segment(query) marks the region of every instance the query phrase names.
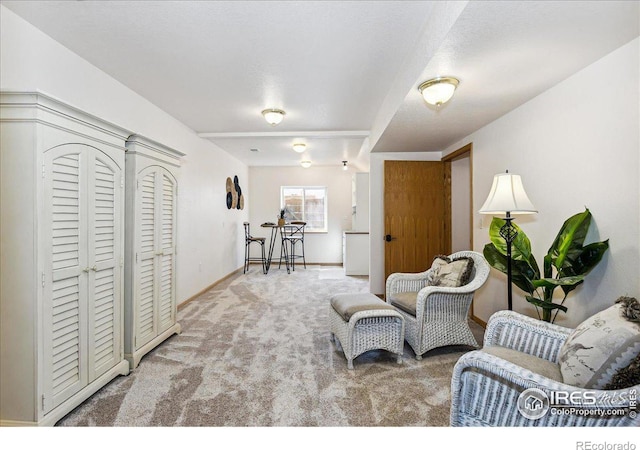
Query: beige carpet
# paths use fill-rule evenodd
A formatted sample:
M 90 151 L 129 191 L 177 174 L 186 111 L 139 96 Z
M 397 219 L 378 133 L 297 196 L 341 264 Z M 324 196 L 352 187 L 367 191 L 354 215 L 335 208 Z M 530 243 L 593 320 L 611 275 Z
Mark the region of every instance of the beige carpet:
M 394 356 L 384 351 L 370 351 L 354 360 L 355 371 L 347 370 L 345 357 L 330 340 L 327 311 L 330 296 L 337 293 L 368 292 L 367 277 L 346 277 L 341 268 L 318 266 L 301 267 L 289 275 L 275 266 L 266 277 L 255 265 L 248 274 L 235 276 L 202 295 L 177 312 L 183 330 L 181 335 L 172 337 L 143 358 L 139 366 L 126 377 L 118 377 L 60 421 L 57 426 L 339 426 L 448 426 L 450 379 L 453 366 L 462 353 L 471 348 L 453 347 L 433 350 L 421 361 L 415 360 L 413 351 L 406 345 L 402 364 L 397 364 Z M 482 328 L 473 325 L 478 340 L 482 338 Z

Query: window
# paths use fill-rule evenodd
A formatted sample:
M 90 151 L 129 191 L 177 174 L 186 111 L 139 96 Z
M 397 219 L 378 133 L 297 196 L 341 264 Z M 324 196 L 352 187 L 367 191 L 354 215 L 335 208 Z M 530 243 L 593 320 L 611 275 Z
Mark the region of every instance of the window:
M 306 231 L 313 232 L 327 232 L 327 187 L 281 186 L 281 208 L 287 208 L 286 220 L 301 220 L 307 222 Z

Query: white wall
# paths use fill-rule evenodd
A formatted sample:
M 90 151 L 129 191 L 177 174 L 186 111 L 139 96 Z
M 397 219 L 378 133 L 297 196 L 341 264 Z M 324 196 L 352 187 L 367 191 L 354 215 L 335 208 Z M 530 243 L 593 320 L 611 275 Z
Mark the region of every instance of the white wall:
M 0 6 L 0 90 L 32 91 L 38 90 L 135 133 L 145 136 L 184 153 L 178 196 L 178 221 L 177 300 L 181 302 L 233 271 L 242 266 L 243 255 L 242 222 L 248 218 L 248 209 L 231 211 L 226 209 L 226 178 L 238 175 L 243 191 L 250 198 L 247 180 L 249 171 L 245 165 L 208 141 L 201 139 L 191 130 L 122 84 L 58 43 L 3 6 Z
M 351 229 L 352 213 L 352 171 L 343 171 L 341 167 L 333 167 L 325 166 L 313 167 L 306 169 L 299 167 L 249 167 L 249 189 L 252 194 L 249 198 L 249 217 L 251 224 L 252 234 L 269 238 L 267 230 L 261 229 L 259 225 L 265 222 L 275 222 L 280 206 L 280 186 L 326 186 L 328 199 L 328 233 L 306 233 L 305 238 L 305 254 L 307 263 L 317 263 L 342 264 L 342 231 Z M 275 246 L 274 257 L 279 255 L 279 246 Z
M 560 314 L 556 323 L 573 327 L 592 314 L 609 306 L 621 295 L 640 296 L 640 118 L 640 84 L 639 69 L 640 39 L 636 39 L 575 74 L 524 105 L 449 147 L 444 154 L 454 151 L 462 145 L 473 142 L 473 210 L 478 211 L 486 197 L 494 175 L 505 170 L 521 175 L 528 195 L 539 211 L 536 215 L 518 217 L 516 221 L 531 239 L 534 253 L 539 264 L 566 218 L 589 207 L 593 215 L 592 226 L 586 242 L 609 239 L 610 248 L 600 264 L 589 275 L 584 284 L 571 293 L 566 303 L 568 314 Z M 506 276 L 493 269 L 490 279 L 475 298 L 474 314 L 486 321 L 493 312 L 506 308 Z M 474 249 L 480 251 L 489 240 L 487 228 L 491 220 L 476 213 L 474 220 Z M 536 317 L 535 310 L 524 300 L 522 291 L 514 287 L 514 310 Z
M 452 253 L 465 250 L 469 250 L 471 245 L 471 196 L 470 157 L 467 155 L 466 157 L 451 161 L 451 203 L 452 225 Z

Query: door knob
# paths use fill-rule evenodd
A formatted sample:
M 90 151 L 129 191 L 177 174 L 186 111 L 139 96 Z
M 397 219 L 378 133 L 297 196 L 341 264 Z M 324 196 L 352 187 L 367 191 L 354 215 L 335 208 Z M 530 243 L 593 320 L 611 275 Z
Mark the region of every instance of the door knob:
M 390 242 L 390 241 L 395 239 L 395 238 L 388 234 L 386 235 L 385 235 L 384 239 L 386 242 Z

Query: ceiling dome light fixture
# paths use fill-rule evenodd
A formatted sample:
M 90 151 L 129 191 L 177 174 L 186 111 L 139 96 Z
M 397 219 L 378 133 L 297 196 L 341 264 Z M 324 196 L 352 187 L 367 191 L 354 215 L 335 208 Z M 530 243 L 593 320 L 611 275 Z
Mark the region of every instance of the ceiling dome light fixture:
M 283 119 L 286 113 L 280 109 L 270 108 L 262 111 L 262 114 L 267 122 L 271 125 L 274 126 L 280 123 Z
M 294 143 L 293 146 L 293 150 L 299 153 L 303 153 L 306 149 L 306 144 L 302 143 Z
M 342 161 L 343 167 L 341 168 L 345 171 L 349 170 L 348 169 L 347 165 L 347 161 L 345 160 L 346 161 Z
M 302 162 L 300 163 L 303 168 L 309 168 L 311 165 L 311 161 L 305 160 L 304 161 L 300 161 Z
M 439 77 L 423 82 L 418 88 L 424 99 L 428 104 L 436 106 L 438 108 L 451 99 L 459 83 L 458 79 L 451 77 Z

